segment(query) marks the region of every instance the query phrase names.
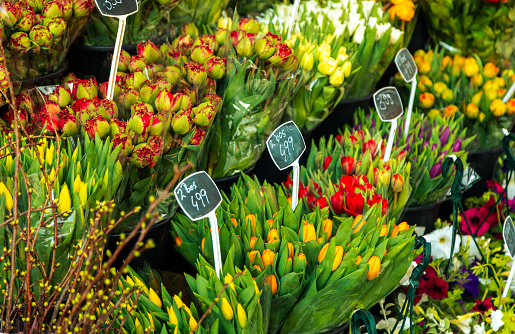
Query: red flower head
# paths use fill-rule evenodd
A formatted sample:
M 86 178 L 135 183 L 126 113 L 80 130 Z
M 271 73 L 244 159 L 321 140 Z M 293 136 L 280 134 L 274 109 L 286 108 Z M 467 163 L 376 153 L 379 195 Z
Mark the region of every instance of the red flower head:
M 354 193 L 352 193 L 345 196 L 345 206 L 344 211 L 349 215 L 354 217 L 358 215 L 363 213 L 364 204 L 365 200 L 363 196 L 360 194 Z
M 356 160 L 352 157 L 343 157 L 341 161 L 342 168 L 342 172 L 345 174 L 350 175 L 354 174 L 356 169 Z
M 358 184 L 356 178 L 352 176 L 348 175 L 343 175 L 340 180 L 340 187 L 346 194 L 353 193 L 355 192 L 355 188 Z
M 463 215 L 461 216 L 460 227 L 463 233 L 469 235 L 477 233 L 478 237 L 484 234 L 490 229 L 490 227 L 498 224 L 498 217 L 495 211 L 490 215 L 488 216 L 491 206 L 490 207 L 487 202 L 485 205 L 480 208 L 474 207 L 465 211 L 465 216 L 470 226 L 471 231 L 469 231 L 467 224 Z
M 331 201 L 331 206 L 333 210 L 336 214 L 339 214 L 345 212 L 345 195 L 341 192 L 336 192 L 332 197 L 331 195 L 330 203 Z
M 195 130 L 195 133 L 193 137 L 190 142 L 190 145 L 200 145 L 204 139 L 206 134 L 204 130 L 201 128 L 197 127 Z
M 427 266 L 425 274 L 421 278 L 419 282 L 419 287 L 416 292 L 417 295 L 425 294 L 435 300 L 443 299 L 448 297 L 448 282 L 438 277 L 434 268 L 429 266 Z
M 368 151 L 371 153 L 372 157 L 375 157 L 377 151 L 378 145 L 378 144 L 374 139 L 370 139 L 370 140 L 364 143 L 363 142 L 362 151 L 364 152 Z
M 293 183 L 292 179 L 291 179 L 289 174 L 288 173 L 287 179 L 283 184 L 286 188 L 287 189 L 291 189 L 289 188 L 293 187 Z
M 326 197 L 321 197 L 317 199 L 315 204 L 319 206 L 320 208 L 324 208 L 328 206 L 327 200 Z
M 335 138 L 338 143 L 342 144 L 344 138 L 343 137 L 341 134 L 337 134 Z
M 480 312 L 482 315 L 491 309 L 496 310 L 491 301 L 491 298 L 493 297 L 490 297 L 484 301 L 479 300 L 476 300 L 476 303 L 474 307 L 472 308 L 470 312 Z
M 381 203 L 381 205 L 382 209 L 381 214 L 384 215 L 387 213 L 388 209 L 388 202 L 386 198 L 382 198 L 380 195 L 376 194 L 372 196 L 372 198 L 367 201 L 368 206 L 372 206 L 376 204 Z
M 326 170 L 327 170 L 327 169 L 332 161 L 332 157 L 330 156 L 328 156 L 324 158 L 323 165 L 323 169 Z
M 497 193 L 500 194 L 504 191 L 504 189 L 500 184 L 493 180 L 486 180 L 486 184 L 488 187 L 488 188 Z

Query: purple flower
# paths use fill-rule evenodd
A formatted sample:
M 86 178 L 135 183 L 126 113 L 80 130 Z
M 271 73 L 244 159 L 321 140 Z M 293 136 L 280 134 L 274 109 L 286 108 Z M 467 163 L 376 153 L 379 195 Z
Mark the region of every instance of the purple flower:
M 433 151 L 437 149 L 438 147 L 439 146 L 435 143 L 432 144 L 432 149 Z
M 462 140 L 460 139 L 462 138 L 458 138 L 454 144 L 452 146 L 452 152 L 456 152 L 460 151 L 461 147 Z
M 446 145 L 449 137 L 449 132 L 450 130 L 448 126 L 446 126 L 444 130 L 440 136 L 441 145 L 444 146 Z
M 414 156 L 412 160 L 415 162 L 417 162 L 417 156 Z M 514 200 L 515 202 L 515 199 Z
M 440 163 L 436 163 L 438 164 L 433 165 L 429 172 L 429 175 L 431 179 L 432 179 L 440 175 L 441 175 L 442 171 L 442 164 Z
M 374 128 L 376 126 L 376 122 L 375 119 L 372 119 L 371 123 L 371 127 Z
M 480 292 L 479 287 L 479 280 L 477 276 L 470 271 L 468 270 L 464 267 L 463 268 L 462 266 L 461 271 L 466 276 L 463 282 L 462 282 L 464 290 L 464 294 L 465 296 L 469 296 L 473 298 L 477 298 L 478 297 Z

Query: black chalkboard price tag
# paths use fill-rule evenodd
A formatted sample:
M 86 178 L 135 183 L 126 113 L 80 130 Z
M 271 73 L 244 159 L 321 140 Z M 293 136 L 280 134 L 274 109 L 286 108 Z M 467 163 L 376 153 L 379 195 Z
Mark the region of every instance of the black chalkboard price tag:
M 503 234 L 503 238 L 509 253 L 512 258 L 514 258 L 515 256 L 515 227 L 511 217 L 509 215 L 504 222 Z
M 181 182 L 174 190 L 175 197 L 184 212 L 191 220 L 195 221 L 213 215 L 215 211 L 222 201 L 222 198 L 218 189 L 211 177 L 205 171 L 201 171 L 190 175 Z
M 102 15 L 107 16 L 113 17 L 118 16 L 128 16 L 137 12 L 138 10 L 138 4 L 137 0 L 95 0 L 97 6 Z
M 403 107 L 401 99 L 399 94 L 396 88 L 391 86 L 382 88 L 373 95 L 375 107 L 382 121 L 392 121 L 400 117 L 403 113 Z
M 306 148 L 306 146 L 302 135 L 299 129 L 293 121 L 289 121 L 278 127 L 270 136 L 267 140 L 266 144 L 272 159 L 280 171 L 287 168 L 300 158 Z
M 395 58 L 395 63 L 398 70 L 403 78 L 406 82 L 410 82 L 415 79 L 418 72 L 417 66 L 411 54 L 407 48 L 402 48 L 404 49 L 399 50 Z

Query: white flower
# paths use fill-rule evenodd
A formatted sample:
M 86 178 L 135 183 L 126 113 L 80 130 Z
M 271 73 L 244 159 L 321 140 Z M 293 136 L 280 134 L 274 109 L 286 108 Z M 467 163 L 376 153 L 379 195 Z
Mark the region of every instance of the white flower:
M 391 25 L 390 23 L 383 23 L 385 24 L 380 24 L 376 25 L 376 37 L 375 35 L 376 41 L 379 41 L 383 36 L 388 29 L 390 29 Z
M 458 318 L 454 320 L 451 320 L 451 323 L 457 325 L 464 334 L 470 334 L 471 332 L 470 324 L 473 319 L 472 315 L 474 314 L 470 313 L 469 314 L 458 316 Z
M 377 18 L 373 17 L 368 20 L 368 25 L 369 27 L 373 27 L 377 25 Z
M 359 15 L 359 4 L 355 3 L 351 3 L 350 6 L 350 13 L 358 13 Z M 361 18 L 361 15 L 360 16 Z
M 444 258 L 449 258 L 451 250 L 452 236 L 452 226 L 448 226 L 441 229 L 436 230 L 425 236 L 427 241 L 431 242 L 431 254 L 435 259 Z M 455 242 L 454 253 L 459 252 L 461 240 L 458 235 Z
M 366 27 L 367 26 L 361 25 L 357 27 L 355 32 L 354 35 L 353 42 L 359 44 L 363 43 Z
M 355 13 L 351 13 L 350 15 L 349 13 L 349 18 L 347 24 L 347 28 L 348 26 L 350 36 L 352 36 L 355 32 L 358 26 L 366 24 L 364 20 L 360 18 L 360 15 Z
M 477 324 L 473 327 L 474 332 L 472 333 L 477 334 L 486 334 L 485 323 L 486 322 L 482 322 L 481 325 L 481 326 Z
M 339 36 L 343 34 L 347 26 L 346 24 L 342 24 L 338 22 L 334 22 L 335 29 L 334 34 L 334 36 Z
M 389 333 L 390 332 L 392 331 L 396 323 L 397 319 L 393 318 L 389 318 L 386 320 L 382 320 L 377 323 L 376 327 L 378 330 L 382 330 L 387 329 Z M 407 317 L 406 321 L 403 326 L 402 325 L 402 319 L 399 323 L 396 328 L 394 333 L 398 333 L 405 330 L 409 330 L 411 320 Z M 403 328 L 402 327 L 402 331 L 401 328 L 402 326 Z
M 400 282 L 401 285 L 405 286 L 409 285 L 409 279 L 411 276 L 413 270 L 417 265 L 418 264 L 414 261 L 412 261 L 412 262 L 404 275 Z
M 480 254 L 478 249 L 475 243 L 472 238 L 468 235 L 464 235 L 463 237 L 462 235 L 462 247 L 465 248 L 468 246 L 468 258 L 473 261 L 475 257 L 480 258 Z
M 371 12 L 373 8 L 376 4 L 376 2 L 374 1 L 362 1 L 363 9 L 363 13 L 366 19 L 368 19 L 370 16 Z
M 309 13 L 310 12 L 316 13 L 320 11 L 320 4 L 316 1 L 306 1 L 304 4 L 305 8 L 305 12 Z
M 503 320 L 502 322 L 503 312 L 499 310 L 494 310 L 496 311 L 491 311 L 491 326 L 493 330 L 494 331 L 498 331 L 504 324 Z
M 397 42 L 404 32 L 395 28 L 393 28 L 391 32 L 390 40 L 390 44 L 393 44 L 397 43 Z

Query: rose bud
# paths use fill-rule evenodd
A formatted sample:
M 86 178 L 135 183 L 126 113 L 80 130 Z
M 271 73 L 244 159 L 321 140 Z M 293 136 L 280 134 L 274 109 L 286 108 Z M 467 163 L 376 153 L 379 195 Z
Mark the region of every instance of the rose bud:
M 120 133 L 124 134 L 126 131 L 127 124 L 126 121 L 118 119 L 119 118 L 111 118 L 110 122 L 109 120 L 110 128 L 110 137 L 113 138 L 116 134 Z
M 342 171 L 344 174 L 349 175 L 353 175 L 355 171 L 356 165 L 356 160 L 352 157 L 343 157 L 341 161 Z
M 29 36 L 31 40 L 32 41 L 41 47 L 45 48 L 49 48 L 52 46 L 53 42 L 53 36 L 47 28 L 42 25 L 35 25 L 37 26 L 33 26 L 29 33 Z
M 380 187 L 384 184 L 387 188 L 390 183 L 390 172 L 389 172 L 386 170 L 378 170 L 374 176 L 374 185 L 379 188 Z
M 181 35 L 185 36 L 187 35 L 194 39 L 198 37 L 199 32 L 197 28 L 194 23 L 186 23 L 188 24 L 184 24 L 181 28 Z
M 59 17 L 55 17 L 50 19 L 45 22 L 47 28 L 53 36 L 55 40 L 59 40 L 63 35 L 66 29 L 67 25 L 65 20 Z
M 54 17 L 62 17 L 63 15 L 63 9 L 64 9 L 60 1 L 54 0 L 50 0 L 52 1 L 47 2 L 42 11 L 42 15 L 49 18 Z
M 164 143 L 160 135 L 152 135 L 148 137 L 147 144 L 157 155 L 161 155 L 163 150 L 164 144 Z
M 59 113 L 60 128 L 64 136 L 66 137 L 78 135 L 79 132 L 77 124 L 77 120 L 76 117 L 66 110 L 64 110 Z
M 10 36 L 9 46 L 16 54 L 23 55 L 30 51 L 33 46 L 27 33 L 23 32 L 16 32 Z
M 206 45 L 212 50 L 215 52 L 218 50 L 218 42 L 215 36 L 216 35 L 210 35 L 206 34 L 201 36 L 200 39 L 204 45 Z
M 183 70 L 180 67 L 176 66 L 167 66 L 164 71 L 159 72 L 159 76 L 165 80 L 173 85 L 177 84 L 181 78 L 183 74 Z
M 135 167 L 140 168 L 152 168 L 155 164 L 158 158 L 156 152 L 153 151 L 151 147 L 149 147 L 147 143 L 142 143 L 135 146 L 133 151 L 129 159 L 129 160 Z
M 196 62 L 202 65 L 206 63 L 206 61 L 214 55 L 213 50 L 209 47 L 205 45 L 196 45 L 192 50 L 191 55 L 191 59 Z
M 140 101 L 139 90 L 135 87 L 129 86 L 131 87 L 126 87 L 122 90 L 121 91 L 119 96 L 119 100 L 125 110 L 130 110 L 131 106 L 136 103 Z
M 83 127 L 86 132 L 89 136 L 90 138 L 94 139 L 96 133 L 102 139 L 107 137 L 109 135 L 110 131 L 110 127 L 109 123 L 101 116 L 99 115 L 89 119 L 86 123 L 83 124 Z
M 204 139 L 206 135 L 206 132 L 201 128 L 196 127 L 195 132 L 189 143 L 189 145 L 200 145 Z
M 101 100 L 100 99 L 102 108 L 98 108 L 98 114 L 102 116 L 108 121 L 109 121 L 114 118 L 118 118 L 118 113 L 119 115 L 118 109 L 115 102 L 111 100 Z
M 210 102 L 211 104 L 214 108 L 215 113 L 218 113 L 222 105 L 222 98 L 215 94 L 206 94 L 206 96 L 202 99 L 201 103 L 206 102 Z
M 391 180 L 391 186 L 394 192 L 397 193 L 402 191 L 404 184 L 403 177 L 399 174 L 393 174 Z
M 174 112 L 180 109 L 184 109 L 183 110 L 192 108 L 192 102 L 189 96 L 181 92 L 177 92 L 179 93 L 174 94 L 174 99 L 172 108 L 172 112 Z
M 129 62 L 131 58 L 131 56 L 127 51 L 123 50 L 120 53 L 119 61 L 118 66 L 118 71 L 123 72 L 127 72 L 129 69 Z M 112 61 L 112 56 L 111 59 Z
M 215 37 L 217 42 L 219 46 L 223 46 L 225 43 L 225 42 L 227 35 L 227 30 L 222 28 L 219 28 L 215 33 Z
M 181 86 L 178 90 L 177 93 L 182 93 L 189 97 L 191 102 L 191 106 L 189 103 L 182 106 L 181 109 L 186 109 L 190 108 L 197 103 L 196 99 L 196 95 L 195 91 L 192 90 L 185 86 Z
M 183 135 L 187 133 L 191 130 L 192 126 L 191 117 L 190 119 L 191 113 L 191 109 L 187 109 L 179 112 L 175 114 L 171 122 L 171 127 L 173 131 L 177 134 L 179 134 Z
M 94 1 L 88 0 L 74 0 L 73 3 L 73 14 L 76 18 L 80 18 L 89 16 L 90 13 L 94 6 Z
M 160 91 L 159 86 L 156 84 L 149 81 L 145 81 L 145 82 L 140 89 L 140 97 L 143 102 L 153 104 L 155 100 L 156 97 Z
M 215 111 L 214 107 L 211 103 L 207 102 L 204 102 L 196 107 L 192 108 L 192 112 L 191 115 L 193 123 L 197 125 L 202 127 L 207 126 L 211 123 L 215 115 Z
M 127 122 L 128 134 L 130 135 L 133 133 L 139 135 L 145 135 L 150 125 L 153 120 L 153 114 L 142 111 L 138 111 L 137 113 L 133 114 Z
M 118 147 L 116 146 L 121 145 L 121 149 L 120 154 L 124 156 L 127 156 L 133 152 L 134 148 L 131 137 L 128 136 L 122 133 L 117 133 L 113 138 L 112 140 L 113 148 Z
M 224 58 L 216 57 L 217 56 L 210 58 L 204 65 L 205 68 L 207 72 L 208 77 L 214 79 L 220 79 L 224 76 L 225 72 L 225 60 Z
M 178 37 L 172 42 L 172 46 L 178 51 L 188 57 L 191 53 L 191 49 L 193 45 L 193 39 L 188 35 L 183 35 Z
M 186 78 L 189 83 L 195 86 L 198 86 L 206 82 L 207 76 L 207 74 L 203 67 L 200 65 L 190 61 L 185 65 L 187 72 Z
M 31 11 L 26 10 L 23 14 L 19 21 L 17 22 L 16 26 L 16 30 L 28 33 L 31 29 L 36 23 L 36 15 Z
M 130 57 L 129 61 L 128 68 L 131 73 L 138 71 L 143 71 L 146 66 L 147 66 L 147 62 L 145 58 L 143 56 L 139 55 L 135 55 L 131 57 Z
M 217 88 L 217 84 L 215 80 L 210 78 L 207 78 L 206 86 L 205 89 L 205 93 L 208 94 L 216 94 Z
M 166 91 L 160 91 L 155 99 L 154 103 L 158 112 L 161 113 L 166 113 L 172 110 L 172 104 L 174 100 L 174 96 L 170 93 Z
M 129 74 L 124 77 L 125 79 L 125 84 L 128 86 L 133 86 L 137 88 L 140 88 L 143 83 L 147 80 L 144 74 L 140 71 L 136 71 L 136 72 Z
M 69 91 L 63 87 L 61 86 L 57 86 L 55 90 L 46 97 L 50 101 L 56 102 L 60 107 L 64 107 L 70 104 L 71 102 L 71 95 Z
M 160 51 L 155 44 L 154 44 L 149 40 L 148 40 L 144 42 L 139 42 L 137 45 L 137 51 L 138 55 L 143 57 L 147 62 L 148 63 L 156 63 L 160 62 L 161 57 L 161 53 Z
M 256 19 L 248 18 L 244 18 L 240 20 L 239 25 L 239 29 L 242 30 L 246 31 L 248 33 L 255 34 L 259 33 L 260 29 L 259 24 Z
M 155 116 L 152 116 L 151 124 L 148 129 L 148 134 L 151 135 L 161 135 L 164 127 L 164 123 L 159 118 L 157 115 L 153 115 Z
M 98 95 L 98 89 L 97 85 L 96 80 L 91 79 L 87 80 L 78 79 L 73 83 L 72 96 L 77 99 L 81 99 L 83 98 L 88 99 L 92 99 L 97 97 Z

